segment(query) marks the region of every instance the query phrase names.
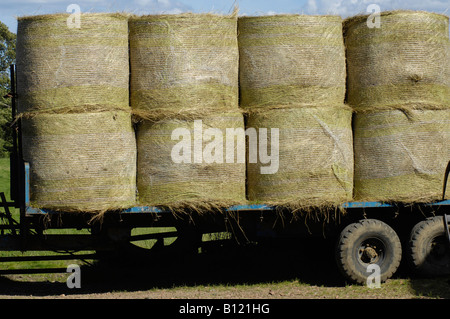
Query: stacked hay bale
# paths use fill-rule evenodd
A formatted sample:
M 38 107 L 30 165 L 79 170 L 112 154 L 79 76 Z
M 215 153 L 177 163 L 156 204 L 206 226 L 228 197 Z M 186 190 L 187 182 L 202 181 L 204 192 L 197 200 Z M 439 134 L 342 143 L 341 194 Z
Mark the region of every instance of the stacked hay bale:
M 351 109 L 344 105 L 346 72 L 345 67 L 345 51 L 342 32 L 342 18 L 335 16 L 278 15 L 278 16 L 244 17 L 239 18 L 238 27 L 239 32 L 241 107 L 249 113 L 246 126 L 258 129 L 279 129 L 279 170 L 272 174 L 261 174 L 261 168 L 267 164 L 248 162 L 247 192 L 249 201 L 302 208 L 333 206 L 352 199 L 353 161 L 351 115 Z M 273 142 L 269 140 L 268 150 Z
M 126 208 L 135 205 L 136 145 L 129 107 L 129 92 L 128 31 L 127 16 L 116 14 L 80 14 L 80 28 L 68 28 L 68 14 L 56 14 L 18 18 L 17 50 L 17 74 L 18 110 L 22 119 L 24 160 L 31 164 L 31 204 L 36 207 L 66 211 L 80 211 L 95 212 Z
M 133 111 L 141 121 L 137 130 L 138 159 L 137 183 L 140 203 L 144 205 L 179 207 L 208 208 L 240 203 L 245 200 L 245 160 L 228 162 L 224 153 L 211 162 L 201 158 L 203 150 L 207 148 L 210 142 L 203 135 L 209 127 L 214 130 L 214 141 L 221 145 L 220 136 L 225 137 L 227 129 L 238 129 L 234 139 L 240 140 L 244 139 L 244 126 L 243 117 L 238 108 L 238 67 L 237 22 L 236 14 L 228 16 L 208 14 L 178 14 L 174 15 L 155 15 L 135 17 L 130 18 L 131 104 Z M 171 152 L 184 142 L 185 148 L 180 152 L 187 156 L 183 162 L 175 161 Z M 205 130 L 195 131 L 195 120 L 200 121 Z M 186 133 L 183 137 L 171 135 L 179 129 Z
M 409 203 L 434 201 L 442 197 L 443 174 L 450 157 L 450 50 L 448 16 L 425 12 L 405 11 L 390 11 L 381 13 L 381 28 L 368 28 L 366 23 L 368 16 L 358 16 L 347 19 L 344 23 L 344 27 L 348 66 L 348 102 L 356 111 L 354 123 L 355 172 L 355 199 L 363 201 L 393 201 Z
M 30 118 L 24 118 L 22 122 L 23 132 L 23 152 L 25 161 L 30 162 L 31 172 L 31 199 L 33 206 L 65 211 L 104 211 L 132 207 L 135 203 L 135 191 L 136 149 L 133 130 L 129 113 L 113 111 L 59 114 L 40 114 Z
M 18 67 L 18 93 L 20 97 L 19 112 L 49 111 L 56 112 L 61 108 L 65 111 L 82 112 L 86 109 L 93 110 L 95 106 L 100 109 L 129 109 L 129 94 L 128 39 L 127 16 L 116 14 L 86 14 L 80 15 L 80 28 L 69 28 L 67 20 L 70 15 L 64 14 L 47 15 L 24 17 L 18 19 L 17 59 Z

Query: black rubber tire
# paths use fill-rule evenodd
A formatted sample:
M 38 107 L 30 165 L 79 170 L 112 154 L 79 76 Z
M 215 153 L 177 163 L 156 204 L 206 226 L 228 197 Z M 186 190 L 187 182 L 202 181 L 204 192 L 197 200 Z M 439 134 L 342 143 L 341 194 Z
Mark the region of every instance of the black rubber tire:
M 372 273 L 367 271 L 369 265 L 375 263 L 380 267 L 380 282 L 384 282 L 392 276 L 399 267 L 402 256 L 402 250 L 401 243 L 396 233 L 390 226 L 383 222 L 375 219 L 366 219 L 349 225 L 343 229 L 337 242 L 336 249 L 336 259 L 338 267 L 346 279 L 352 283 L 367 284 L 367 279 Z M 366 249 L 371 249 L 375 252 L 374 257 L 367 257 Z M 362 251 L 362 247 L 367 247 L 363 250 Z
M 409 261 L 412 268 L 415 273 L 422 276 L 429 277 L 449 275 L 450 273 L 450 244 L 446 235 L 442 216 L 436 216 L 420 222 L 414 226 L 411 232 L 409 242 Z

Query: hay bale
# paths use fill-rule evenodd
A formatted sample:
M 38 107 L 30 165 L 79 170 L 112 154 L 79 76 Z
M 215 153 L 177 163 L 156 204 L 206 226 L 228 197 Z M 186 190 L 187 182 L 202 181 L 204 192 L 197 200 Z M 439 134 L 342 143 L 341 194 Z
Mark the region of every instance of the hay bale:
M 438 200 L 442 197 L 444 174 L 450 155 L 450 110 L 413 110 L 407 113 L 396 110 L 386 110 L 384 111 L 375 111 L 357 115 L 354 122 L 355 176 L 355 199 L 363 201 L 390 201 L 410 203 L 417 202 L 427 202 Z M 448 193 L 446 199 L 450 198 Z
M 165 114 L 185 112 L 202 111 L 208 109 L 223 111 L 238 108 L 238 70 L 237 19 L 236 14 L 227 16 L 208 14 L 195 14 L 188 13 L 171 15 L 155 15 L 132 17 L 129 22 L 130 34 L 131 92 L 131 105 L 136 114 L 152 119 L 158 111 Z
M 19 98 L 18 108 L 20 113 L 25 112 L 82 112 L 103 109 L 129 109 L 129 76 L 128 31 L 127 16 L 120 14 L 82 13 L 80 19 L 80 28 L 70 28 L 66 25 L 69 14 L 59 14 L 32 16 L 18 18 L 17 47 L 17 90 Z
M 345 43 L 347 52 L 348 74 L 348 103 L 358 111 L 393 108 L 405 109 L 435 109 L 450 108 L 450 55 L 449 32 L 449 17 L 433 13 L 417 11 L 389 11 L 381 13 L 381 28 L 368 28 L 366 22 L 368 16 L 357 16 L 344 20 Z
M 65 211 L 82 212 L 86 211 L 91 212 L 128 208 L 135 204 L 136 180 L 136 149 L 135 136 L 129 112 L 109 112 L 74 114 L 44 114 L 23 118 L 23 159 L 30 163 L 31 206 L 35 207 Z
M 156 122 L 144 121 L 139 125 L 137 133 L 138 157 L 137 184 L 139 195 L 139 200 L 142 205 L 166 206 L 172 208 L 180 208 L 211 209 L 245 202 L 245 139 L 243 115 L 239 113 L 230 113 L 206 116 L 201 118 L 204 134 L 208 128 L 215 128 L 222 134 L 224 143 L 216 136 L 212 139 L 223 145 L 223 154 L 218 156 L 217 161 L 208 163 L 204 153 L 194 151 L 194 143 L 200 143 L 201 150 L 207 150 L 211 142 L 204 137 L 202 141 L 199 137 L 194 120 L 182 120 L 172 119 Z M 187 161 L 175 163 L 171 155 L 173 150 L 182 141 L 188 141 L 191 146 L 190 153 L 185 149 L 175 154 L 187 154 Z M 227 163 L 225 141 L 234 143 L 234 159 L 231 163 Z M 181 136 L 175 136 L 172 140 L 172 133 L 179 127 L 189 132 L 185 139 L 178 140 Z M 234 138 L 226 138 L 226 129 L 242 129 Z M 238 162 L 237 139 L 242 143 L 242 161 Z M 214 150 L 209 154 L 216 154 Z M 203 156 L 201 160 L 198 155 Z
M 349 108 L 343 106 L 339 108 L 318 107 L 314 108 L 302 108 L 267 110 L 250 114 L 247 121 L 247 127 L 274 129 L 279 128 L 279 170 L 274 174 L 261 174 L 261 168 L 268 164 L 254 163 L 247 163 L 247 179 L 248 201 L 265 203 L 294 208 L 324 208 L 330 206 L 335 206 L 352 199 L 353 179 L 353 155 L 351 122 L 352 112 Z M 272 139 L 268 143 L 269 153 Z
M 243 17 L 238 18 L 238 36 L 240 56 L 240 74 L 241 106 L 245 108 L 254 107 L 294 106 L 340 105 L 344 103 L 346 74 L 345 63 L 345 51 L 342 30 L 342 19 L 338 16 L 277 15 L 276 15 L 275 16 Z

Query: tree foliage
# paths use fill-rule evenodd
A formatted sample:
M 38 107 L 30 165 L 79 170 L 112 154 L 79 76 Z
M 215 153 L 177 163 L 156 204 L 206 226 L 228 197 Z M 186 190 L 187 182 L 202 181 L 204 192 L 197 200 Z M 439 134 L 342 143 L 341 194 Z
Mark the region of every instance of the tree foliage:
M 12 148 L 12 143 L 11 124 L 12 120 L 11 115 L 11 99 L 3 97 L 11 91 L 10 74 L 10 65 L 15 62 L 16 35 L 10 31 L 6 25 L 0 22 L 0 157 L 7 157 Z

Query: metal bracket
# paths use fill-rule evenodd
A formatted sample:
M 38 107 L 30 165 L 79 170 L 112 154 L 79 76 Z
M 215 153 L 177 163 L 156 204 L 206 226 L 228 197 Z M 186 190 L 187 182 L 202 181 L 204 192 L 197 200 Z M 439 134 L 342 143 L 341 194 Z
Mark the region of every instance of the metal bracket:
M 442 197 L 442 201 L 446 200 L 445 199 L 446 188 L 448 179 L 450 172 L 450 160 L 449 162 L 446 169 L 444 176 L 443 193 Z
M 7 217 L 6 218 L 8 222 L 10 227 L 9 230 L 11 231 L 12 235 L 16 235 L 16 227 L 14 227 L 19 225 L 19 223 L 14 220 L 9 209 L 10 206 L 14 206 L 14 203 L 8 203 L 6 199 L 4 192 L 0 192 L 0 199 L 1 201 L 0 206 L 3 207 L 5 212 L 1 216 Z M 3 236 L 3 230 L 5 229 L 1 230 Z
M 444 214 L 443 217 L 445 232 L 448 240 L 450 245 L 450 215 L 448 215 Z

